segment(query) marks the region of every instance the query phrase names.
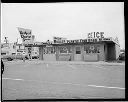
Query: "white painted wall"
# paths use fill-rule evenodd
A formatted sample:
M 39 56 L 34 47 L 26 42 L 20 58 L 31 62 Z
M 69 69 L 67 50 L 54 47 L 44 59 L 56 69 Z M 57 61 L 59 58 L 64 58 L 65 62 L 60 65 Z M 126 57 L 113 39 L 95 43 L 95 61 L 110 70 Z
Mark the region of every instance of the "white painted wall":
M 98 61 L 98 55 L 96 54 L 87 54 L 89 55 L 85 54 L 84 57 L 84 61 Z
M 44 60 L 47 61 L 56 61 L 56 55 L 54 54 L 44 54 L 43 57 Z
M 116 52 L 115 50 L 116 55 L 116 59 L 119 57 L 120 53 L 120 49 L 119 45 L 115 44 L 115 48 Z

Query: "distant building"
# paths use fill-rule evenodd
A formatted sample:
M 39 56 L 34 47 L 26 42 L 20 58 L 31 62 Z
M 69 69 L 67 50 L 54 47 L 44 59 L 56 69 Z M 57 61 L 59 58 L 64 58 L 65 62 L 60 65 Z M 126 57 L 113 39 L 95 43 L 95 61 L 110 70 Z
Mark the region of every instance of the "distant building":
M 16 53 L 16 48 L 14 44 L 15 43 L 2 43 L 1 46 L 1 55 L 15 55 Z

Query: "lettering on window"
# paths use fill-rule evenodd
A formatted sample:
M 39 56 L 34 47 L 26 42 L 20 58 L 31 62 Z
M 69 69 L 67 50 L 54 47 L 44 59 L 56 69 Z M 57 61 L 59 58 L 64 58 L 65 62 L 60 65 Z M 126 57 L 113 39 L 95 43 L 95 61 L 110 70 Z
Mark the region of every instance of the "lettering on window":
M 46 54 L 55 54 L 56 50 L 55 47 L 46 47 L 43 49 L 43 53 Z
M 59 47 L 59 52 L 62 53 L 72 53 L 71 46 L 63 46 Z
M 85 47 L 84 45 L 84 50 L 87 54 L 92 53 L 100 53 L 100 46 L 98 45 L 86 45 Z

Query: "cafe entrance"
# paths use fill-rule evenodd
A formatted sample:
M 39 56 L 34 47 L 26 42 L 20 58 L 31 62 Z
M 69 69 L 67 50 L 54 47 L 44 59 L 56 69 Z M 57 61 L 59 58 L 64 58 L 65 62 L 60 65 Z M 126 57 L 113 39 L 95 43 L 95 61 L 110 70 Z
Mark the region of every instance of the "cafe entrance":
M 82 60 L 81 47 L 82 46 L 75 46 L 75 50 L 74 59 L 76 61 L 82 61 Z

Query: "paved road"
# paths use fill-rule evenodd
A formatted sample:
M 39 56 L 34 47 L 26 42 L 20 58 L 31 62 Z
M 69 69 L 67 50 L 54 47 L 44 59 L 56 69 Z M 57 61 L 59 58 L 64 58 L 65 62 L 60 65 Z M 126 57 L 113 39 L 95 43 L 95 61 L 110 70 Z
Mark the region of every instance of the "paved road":
M 76 98 L 80 99 L 80 98 L 84 99 L 91 98 L 91 99 L 96 98 L 107 98 L 105 99 L 112 98 L 125 98 L 125 68 L 124 64 L 105 64 L 97 63 L 90 64 L 92 63 L 74 62 L 53 62 L 33 61 L 26 61 L 25 63 L 22 61 L 12 61 L 8 62 L 5 62 L 5 71 L 2 78 L 2 98 L 7 100 L 24 99 L 32 99 L 53 98 L 69 98 L 73 99 Z

